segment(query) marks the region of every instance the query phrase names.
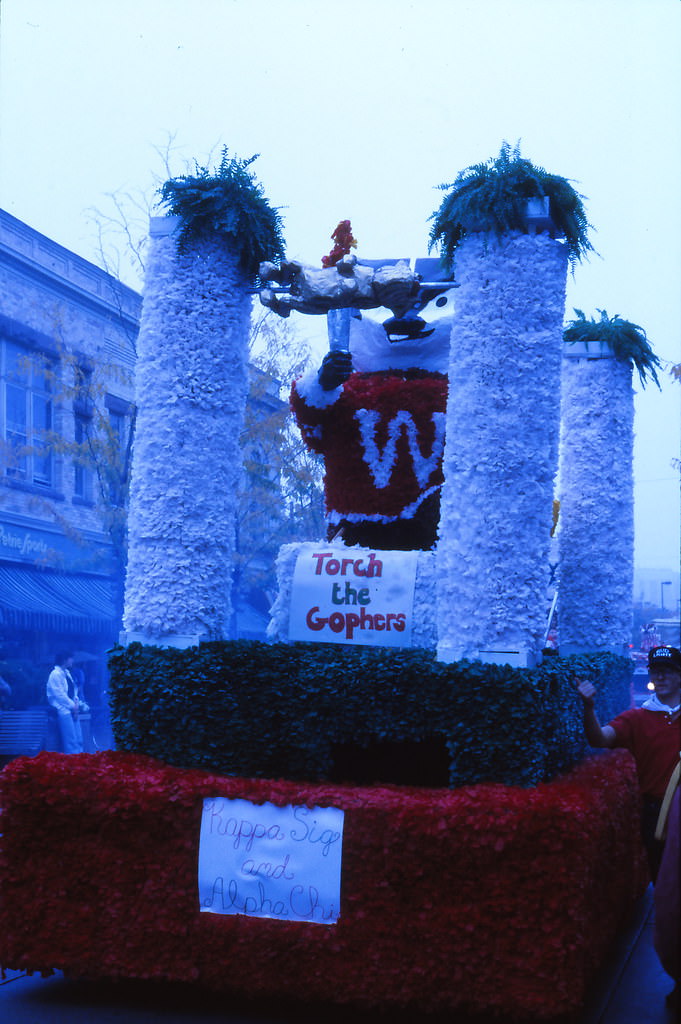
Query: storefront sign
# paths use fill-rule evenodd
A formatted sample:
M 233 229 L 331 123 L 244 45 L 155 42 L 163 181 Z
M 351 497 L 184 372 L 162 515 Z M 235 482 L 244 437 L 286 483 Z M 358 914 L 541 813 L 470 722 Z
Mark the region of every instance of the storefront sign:
M 110 554 L 108 546 L 84 534 L 82 544 L 65 535 L 11 521 L 11 517 L 0 521 L 0 561 L 13 562 L 74 571 L 88 571 L 102 574 L 110 571 Z
M 289 640 L 402 647 L 410 646 L 417 559 L 416 551 L 372 551 L 340 547 L 306 545 L 298 556 L 294 572 L 290 607 Z
M 44 533 L 0 522 L 0 557 L 10 560 L 25 561 L 35 563 L 44 563 L 49 560 L 56 560 L 58 556 L 54 546 L 54 538 L 50 537 L 49 541 Z
M 258 805 L 245 800 L 216 797 L 204 799 L 200 836 L 198 880 L 200 912 L 261 917 L 330 925 L 339 918 L 342 843 L 344 812 L 334 807 L 276 806 L 270 803 Z

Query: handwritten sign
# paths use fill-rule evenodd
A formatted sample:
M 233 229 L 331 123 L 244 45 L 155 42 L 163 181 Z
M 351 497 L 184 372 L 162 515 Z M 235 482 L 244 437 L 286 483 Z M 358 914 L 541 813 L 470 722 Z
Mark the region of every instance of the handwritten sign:
M 290 609 L 289 640 L 401 647 L 410 646 L 413 614 L 413 600 L 417 561 L 417 551 L 372 551 L 342 547 L 306 545 L 298 556 L 294 570 Z
M 200 834 L 198 880 L 200 912 L 241 915 L 330 925 L 337 921 L 340 911 L 340 880 L 344 811 L 332 807 L 276 806 L 270 803 L 257 805 L 245 800 L 217 797 L 204 799 Z

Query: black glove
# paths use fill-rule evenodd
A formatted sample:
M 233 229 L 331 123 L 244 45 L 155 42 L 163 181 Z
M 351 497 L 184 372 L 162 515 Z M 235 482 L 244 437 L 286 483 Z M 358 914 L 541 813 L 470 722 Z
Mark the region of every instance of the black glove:
M 349 351 L 339 350 L 331 351 L 325 356 L 318 373 L 318 378 L 321 388 L 326 391 L 330 391 L 342 385 L 350 376 L 352 372 L 352 358 Z

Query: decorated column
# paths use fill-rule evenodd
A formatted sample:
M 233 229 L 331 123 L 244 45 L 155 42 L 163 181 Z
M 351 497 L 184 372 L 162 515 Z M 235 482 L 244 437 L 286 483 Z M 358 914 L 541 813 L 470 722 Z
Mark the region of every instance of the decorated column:
M 565 180 L 545 173 L 504 146 L 498 159 L 463 171 L 437 213 L 431 240 L 443 243 L 443 255 L 451 260 L 456 252 L 457 307 L 451 339 L 444 471 L 437 564 L 438 610 L 438 658 L 443 661 L 468 659 L 531 666 L 539 661 L 547 614 L 548 556 L 559 439 L 561 346 L 567 264 L 587 248 L 586 223 L 579 198 Z
M 247 392 L 251 289 L 262 257 L 282 254 L 277 216 L 268 206 L 242 161 L 228 159 L 226 152 L 215 176 L 202 169 L 196 176 L 174 179 L 164 185 L 162 196 L 174 217 L 152 219 L 136 377 L 138 415 L 134 450 L 129 521 L 129 551 L 124 621 L 128 639 L 181 646 L 228 636 L 232 563 L 235 545 L 235 504 L 241 466 L 240 439 Z
M 632 466 L 634 403 L 631 368 L 636 364 L 642 384 L 648 370 L 656 381 L 656 360 L 641 328 L 617 316 L 610 319 L 603 310 L 598 321 L 588 319 L 578 310 L 578 317 L 566 327 L 563 364 L 560 493 L 558 624 L 560 654 L 600 651 L 623 653 L 631 638 L 633 582 L 634 531 Z

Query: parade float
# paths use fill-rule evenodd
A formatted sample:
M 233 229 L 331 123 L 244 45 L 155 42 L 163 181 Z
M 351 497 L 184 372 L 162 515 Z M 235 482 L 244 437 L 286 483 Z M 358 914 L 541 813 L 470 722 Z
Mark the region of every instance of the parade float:
M 281 261 L 279 224 L 245 164 L 224 160 L 218 178 L 207 173 L 168 184 L 172 220 L 154 224 L 140 340 L 140 437 L 136 443 L 125 630 L 110 662 L 116 753 L 19 759 L 2 773 L 0 964 L 11 968 L 96 976 L 188 981 L 226 994 L 276 998 L 279 1006 L 316 1003 L 546 1020 L 574 1012 L 647 878 L 636 825 L 638 794 L 633 764 L 626 753 L 587 758 L 572 684 L 576 671 L 598 680 L 600 711 L 605 719 L 629 703 L 630 663 L 600 633 L 580 632 L 580 651 L 565 659 L 545 650 L 550 531 L 559 445 L 562 326 L 566 267 L 589 249 L 582 201 L 564 179 L 542 172 L 505 145 L 498 158 L 459 174 L 434 219 L 432 241 L 442 245 L 442 264 L 357 258 L 349 223 L 338 225 L 335 248 L 320 269 Z M 243 387 L 246 294 L 257 286 L 270 309 L 328 317 L 330 355 L 295 388 L 291 403 L 306 441 L 325 456 L 329 535 L 281 549 L 269 644 L 225 640 L 229 596 L 230 488 Z M 565 491 L 560 526 L 569 539 L 568 517 L 580 513 Z M 563 444 L 576 448 L 582 430 L 565 423 Z M 622 511 L 615 502 L 603 508 L 616 532 Z M 264 243 L 254 270 L 252 238 Z

